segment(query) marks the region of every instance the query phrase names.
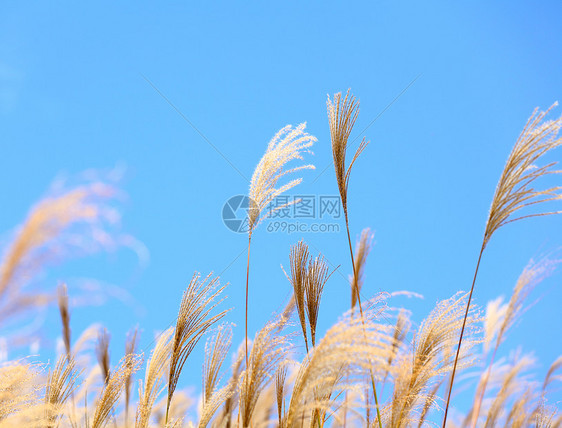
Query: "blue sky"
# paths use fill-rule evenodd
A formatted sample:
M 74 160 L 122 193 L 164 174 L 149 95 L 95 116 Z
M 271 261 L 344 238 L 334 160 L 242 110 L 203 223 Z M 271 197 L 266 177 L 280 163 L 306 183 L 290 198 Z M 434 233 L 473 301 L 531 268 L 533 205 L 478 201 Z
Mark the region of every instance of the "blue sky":
M 345 4 L 339 2 L 270 4 L 246 3 L 93 4 L 4 2 L 0 8 L 0 191 L 2 198 L 0 229 L 8 235 L 59 174 L 76 175 L 88 168 L 107 170 L 125 165 L 122 229 L 138 238 L 150 252 L 150 262 L 140 270 L 136 256 L 129 250 L 72 261 L 51 269 L 40 279 L 41 286 L 51 290 L 58 279 L 65 279 L 72 291 L 81 278 L 95 278 L 121 290 L 130 297 L 110 299 L 105 306 L 73 309 L 73 331 L 77 333 L 94 321 L 102 323 L 112 332 L 114 360 L 120 355 L 127 330 L 137 323 L 143 329 L 141 348 L 150 345 L 155 331 L 167 327 L 175 316 L 183 290 L 194 271 L 220 273 L 228 288 L 229 319 L 238 325 L 234 341 L 242 341 L 246 237 L 227 230 L 221 219 L 222 206 L 229 197 L 247 192 L 248 182 L 241 176 L 250 177 L 270 138 L 284 125 L 307 122 L 307 131 L 319 138 L 307 160 L 317 165 L 316 171 L 304 171 L 304 182 L 293 194 L 337 195 L 334 173 L 330 165 L 331 153 L 325 103 L 327 95 L 350 88 L 362 103 L 354 137 L 366 136 L 371 142 L 355 166 L 350 183 L 349 207 L 352 237 L 368 226 L 376 233 L 366 272 L 365 294 L 406 289 L 425 295 L 423 300 L 398 298 L 392 303 L 412 309 L 419 322 L 438 301 L 469 288 L 492 195 L 504 162 L 524 123 L 535 107 L 546 108 L 562 97 L 560 3 L 488 2 L 457 3 L 380 1 Z M 261 327 L 290 291 L 279 264 L 287 265 L 289 246 L 302 238 L 340 269 L 343 275 L 334 275 L 325 288 L 319 323 L 324 330 L 349 306 L 349 291 L 344 279 L 351 270 L 342 221 L 340 233 L 270 233 L 260 225 L 253 242 L 250 283 L 250 331 Z M 562 243 L 562 216 L 517 223 L 499 231 L 486 250 L 475 294 L 477 304 L 508 293 L 529 259 L 558 249 Z M 562 324 L 562 275 L 555 273 L 538 287 L 532 298 L 541 298 L 512 331 L 502 351 L 519 346 L 539 357 L 539 375 L 561 352 L 556 326 Z M 201 358 L 195 357 L 184 382 L 199 385 Z M 52 340 L 58 335 L 56 311 L 51 307 L 46 328 Z

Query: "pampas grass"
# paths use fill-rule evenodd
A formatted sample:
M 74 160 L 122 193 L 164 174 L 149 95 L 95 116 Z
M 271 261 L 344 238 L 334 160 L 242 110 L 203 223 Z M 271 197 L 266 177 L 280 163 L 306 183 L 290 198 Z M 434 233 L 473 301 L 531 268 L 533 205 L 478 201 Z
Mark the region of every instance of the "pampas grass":
M 290 280 L 294 292 L 293 294 L 305 343 L 306 350 L 309 351 L 309 347 L 308 334 L 313 348 L 316 342 L 316 330 L 318 319 L 321 296 L 325 285 L 329 278 L 335 270 L 330 273 L 329 268 L 323 257 L 319 255 L 315 258 L 309 257 L 309 252 L 308 247 L 304 241 L 301 241 L 291 248 L 290 255 Z
M 301 183 L 299 177 L 279 185 L 284 176 L 312 166 L 308 165 L 287 166 L 292 160 L 300 160 L 315 140 L 302 126 L 283 128 L 269 144 L 252 177 L 248 218 L 249 230 L 244 341 L 233 345 L 235 325 L 220 323 L 229 311 L 220 308 L 225 288 L 217 277 L 194 274 L 183 293 L 175 325 L 158 334 L 151 349 L 139 350 L 139 332 L 135 328 L 126 339 L 123 358 L 111 366 L 109 331 L 96 325 L 87 328 L 72 345 L 71 288 L 60 282 L 56 298 L 41 291 L 23 297 L 23 285 L 45 262 L 39 255 L 54 256 L 52 242 L 63 242 L 69 228 L 84 222 L 101 223 L 104 204 L 100 200 L 114 195 L 107 187 L 83 187 L 43 200 L 33 209 L 7 249 L 0 268 L 0 322 L 25 313 L 23 309 L 56 301 L 62 325 L 60 353 L 52 365 L 35 363 L 32 357 L 0 363 L 0 427 L 128 428 L 134 419 L 134 427 L 267 428 L 379 427 L 400 428 L 433 426 L 443 413 L 445 426 L 456 371 L 466 370 L 467 376 L 458 380 L 465 389 L 474 387 L 469 379 L 478 379 L 469 411 L 452 415 L 447 426 L 472 427 L 562 427 L 562 416 L 550 400 L 561 379 L 562 356 L 551 363 L 544 379 L 538 381 L 530 374 L 536 363 L 534 356 L 517 351 L 504 358 L 498 350 L 526 309 L 530 292 L 558 264 L 557 260 L 541 259 L 526 265 L 508 300 L 494 299 L 483 310 L 471 303 L 480 259 L 494 232 L 510 222 L 525 218 L 556 213 L 548 210 L 522 211 L 559 198 L 561 187 L 534 190 L 534 180 L 557 172 L 551 164 L 538 168 L 531 165 L 562 142 L 556 137 L 562 120 L 544 121 L 547 112 L 533 114 L 510 155 L 493 199 L 470 292 L 448 291 L 420 323 L 413 322 L 411 312 L 394 306 L 394 295 L 382 292 L 363 298 L 369 284 L 363 273 L 374 235 L 364 228 L 353 251 L 349 230 L 348 190 L 351 168 L 367 144 L 363 139 L 348 166 L 345 161 L 350 135 L 358 115 L 358 101 L 349 93 L 328 99 L 328 114 L 336 177 L 346 221 L 347 245 L 352 263 L 350 309 L 324 332 L 318 327 L 324 317 L 333 316 L 321 308 L 326 284 L 333 272 L 323 255 L 313 255 L 302 239 L 287 250 L 289 262 L 287 277 L 293 293 L 285 308 L 248 339 L 249 256 L 252 233 L 267 216 L 266 209 L 273 199 Z M 202 386 L 199 397 L 180 388 L 181 373 L 201 370 Z M 196 350 L 205 353 L 202 368 L 187 363 Z M 84 241 L 92 242 L 89 230 L 78 230 Z M 134 389 L 135 375 L 142 366 L 144 371 Z
M 135 428 L 145 428 L 149 426 L 149 421 L 153 406 L 159 395 L 165 373 L 165 370 L 170 361 L 171 349 L 171 339 L 174 332 L 173 328 L 169 328 L 161 334 L 156 343 L 146 367 L 144 382 L 141 382 L 139 386 L 139 402 L 137 406 Z
M 215 299 L 221 294 L 225 287 L 220 285 L 218 277 L 212 278 L 210 274 L 202 280 L 198 274 L 194 274 L 188 287 L 183 296 L 177 320 L 172 346 L 168 384 L 168 392 L 166 408 L 166 424 L 168 421 L 168 417 L 171 401 L 174 393 L 182 370 L 190 354 L 205 332 L 226 315 L 227 310 L 214 315 L 210 314 L 217 305 Z
M 104 382 L 106 386 L 109 381 L 110 377 L 110 361 L 109 350 L 110 336 L 106 328 L 102 328 L 98 334 L 98 340 L 96 346 L 96 353 L 99 365 L 103 376 Z
M 111 235 L 107 228 L 108 224 L 117 220 L 118 215 L 110 204 L 117 194 L 117 189 L 102 182 L 94 182 L 45 197 L 30 212 L 26 220 L 19 228 L 12 243 L 8 247 L 3 259 L 0 263 L 0 320 L 5 320 L 28 309 L 44 305 L 50 301 L 50 297 L 44 293 L 24 293 L 24 287 L 29 280 L 51 261 L 63 258 L 71 253 L 90 252 L 98 247 L 110 245 Z
M 357 300 L 362 320 L 364 316 L 359 289 L 360 283 L 358 268 L 353 252 L 349 225 L 348 202 L 348 188 L 352 167 L 369 142 L 363 138 L 347 168 L 346 165 L 346 158 L 349 138 L 359 113 L 359 103 L 348 89 L 344 99 L 340 93 L 335 94 L 332 102 L 328 96 L 327 105 L 333 158 L 337 183 L 343 208 L 353 275 L 351 298 L 351 304 L 353 308 Z M 372 388 L 376 406 L 378 426 L 382 428 L 381 418 L 378 401 L 375 379 L 371 372 Z M 359 256 L 364 259 L 366 254 Z M 356 261 L 364 261 L 360 259 Z
M 558 133 L 562 125 L 562 117 L 555 120 L 544 120 L 551 109 L 557 105 L 556 103 L 546 111 L 538 113 L 538 109 L 535 110 L 525 125 L 510 154 L 500 178 L 493 197 L 488 217 L 466 308 L 465 321 L 468 314 L 483 252 L 495 232 L 506 224 L 528 218 L 562 213 L 562 211 L 540 211 L 527 214 L 518 214 L 522 210 L 529 207 L 536 207 L 545 203 L 562 198 L 562 186 L 555 186 L 542 190 L 538 190 L 532 187 L 536 180 L 545 176 L 562 172 L 554 169 L 555 161 L 540 167 L 534 164 L 552 150 L 562 145 L 562 138 L 558 138 Z M 462 344 L 464 329 L 464 323 L 459 336 L 457 348 L 457 353 L 450 382 L 442 427 L 445 428 L 457 364 Z
M 288 350 L 288 337 L 283 332 L 288 319 L 282 314 L 266 324 L 256 335 L 252 343 L 251 351 L 249 357 L 249 362 L 241 376 L 239 397 L 240 423 L 243 428 L 250 426 L 253 414 L 260 395 L 266 386 L 272 379 L 272 374 L 277 371 L 281 362 L 285 360 Z
M 368 227 L 362 231 L 359 239 L 356 245 L 354 268 L 354 274 L 351 280 L 351 307 L 354 308 L 358 302 L 363 283 L 363 271 L 364 271 L 368 255 L 370 251 L 374 235 L 373 235 Z
M 67 358 L 70 362 L 71 356 L 71 339 L 70 316 L 67 285 L 63 283 L 61 283 L 58 288 L 58 303 L 59 311 L 62 323 L 62 334 L 63 340 L 65 347 Z
M 128 361 L 133 362 L 132 356 L 136 354 L 136 350 L 138 337 L 138 329 L 136 328 L 128 333 L 125 348 L 125 356 L 130 358 Z M 125 381 L 125 424 L 128 425 L 129 413 L 129 408 L 131 392 L 131 386 L 133 379 L 133 374 L 134 373 L 130 372 Z
M 294 160 L 302 160 L 304 152 L 305 154 L 317 139 L 304 131 L 307 124 L 303 123 L 294 128 L 290 125 L 285 126 L 277 133 L 269 143 L 265 152 L 254 171 L 250 184 L 249 195 L 251 205 L 248 211 L 248 241 L 245 300 L 245 356 L 246 368 L 249 364 L 248 347 L 248 319 L 250 250 L 253 231 L 263 219 L 263 215 L 268 205 L 277 197 L 301 183 L 302 178 L 296 178 L 283 185 L 278 186 L 278 181 L 285 176 L 306 169 L 314 169 L 313 165 L 302 165 L 286 169 L 287 164 Z M 288 204 L 283 204 L 272 209 L 269 215 L 278 210 L 284 208 Z
M 101 395 L 97 402 L 92 420 L 92 428 L 99 428 L 104 427 L 107 423 L 111 413 L 119 399 L 125 387 L 127 380 L 132 374 L 138 370 L 141 362 L 137 355 L 128 355 L 122 360 L 120 366 L 107 379 Z
M 46 385 L 45 398 L 45 418 L 48 427 L 55 427 L 61 415 L 61 411 L 68 398 L 72 395 L 79 373 L 75 368 L 75 360 L 66 356 L 61 356 L 58 361 L 53 371 L 49 373 Z

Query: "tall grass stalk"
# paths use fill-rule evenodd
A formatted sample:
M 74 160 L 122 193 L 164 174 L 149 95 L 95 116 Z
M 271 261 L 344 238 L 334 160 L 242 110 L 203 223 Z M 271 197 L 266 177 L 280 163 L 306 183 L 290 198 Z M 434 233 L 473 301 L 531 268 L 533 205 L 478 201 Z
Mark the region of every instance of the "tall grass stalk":
M 248 225 L 248 250 L 246 276 L 245 305 L 245 355 L 246 369 L 248 369 L 249 360 L 248 345 L 248 322 L 250 251 L 252 234 L 254 230 L 265 217 L 264 213 L 272 201 L 283 193 L 301 183 L 301 178 L 294 179 L 283 185 L 278 186 L 278 180 L 287 175 L 305 169 L 314 169 L 314 165 L 302 165 L 285 170 L 286 165 L 293 160 L 303 160 L 303 152 L 307 152 L 317 139 L 304 131 L 307 124 L 303 123 L 294 128 L 290 125 L 285 126 L 271 139 L 265 153 L 260 160 L 252 176 L 249 192 Z M 290 204 L 285 204 L 280 206 L 276 206 L 268 215 L 285 207 Z
M 349 228 L 348 205 L 347 207 L 348 186 L 352 167 L 359 156 L 369 143 L 363 138 L 352 159 L 349 165 L 346 167 L 346 156 L 348 145 L 348 140 L 359 113 L 359 102 L 352 96 L 349 89 L 343 101 L 341 93 L 335 94 L 333 103 L 328 96 L 327 105 L 333 157 L 337 182 L 345 218 L 346 228 L 354 279 L 351 286 L 356 288 L 351 291 L 353 302 L 353 295 L 356 295 L 362 321 L 364 322 L 364 317 L 358 284 L 358 281 Z M 370 372 L 373 392 L 376 408 L 379 428 L 382 428 L 382 425 L 374 376 L 372 368 Z
M 456 370 L 466 322 L 479 268 L 483 253 L 494 232 L 506 224 L 526 218 L 556 214 L 562 211 L 541 212 L 522 215 L 514 218 L 514 214 L 520 210 L 535 205 L 557 200 L 562 198 L 562 186 L 556 186 L 543 190 L 536 190 L 531 186 L 536 179 L 552 174 L 558 174 L 562 171 L 552 169 L 557 163 L 552 163 L 539 167 L 535 165 L 536 161 L 553 149 L 562 145 L 562 138 L 558 138 L 558 133 L 562 125 L 562 118 L 547 121 L 543 121 L 546 116 L 557 103 L 544 112 L 537 113 L 539 109 L 535 109 L 522 131 L 511 152 L 500 178 L 494 194 L 473 279 L 467 304 L 465 318 L 461 330 L 457 347 L 456 355 L 448 391 L 442 428 L 445 428 Z

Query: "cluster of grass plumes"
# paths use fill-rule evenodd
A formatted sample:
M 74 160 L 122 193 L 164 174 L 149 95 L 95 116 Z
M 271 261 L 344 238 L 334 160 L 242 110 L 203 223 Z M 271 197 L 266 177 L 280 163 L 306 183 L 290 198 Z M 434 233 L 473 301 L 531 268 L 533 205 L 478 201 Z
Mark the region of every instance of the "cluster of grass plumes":
M 288 250 L 289 270 L 285 273 L 294 293 L 281 314 L 275 315 L 250 340 L 247 333 L 249 256 L 246 274 L 246 329 L 244 341 L 232 352 L 233 326 L 223 320 L 229 311 L 223 307 L 225 286 L 221 286 L 218 277 L 193 275 L 181 299 L 175 324 L 154 339 L 153 349 L 138 350 L 138 329 L 131 330 L 120 363 L 112 367 L 109 351 L 110 333 L 95 325 L 73 341 L 70 291 L 64 283 L 59 286 L 57 300 L 60 315 L 62 344 L 59 357 L 53 365 L 36 363 L 32 357 L 0 363 L 0 427 L 202 427 L 222 428 L 271 427 L 383 427 L 398 428 L 432 426 L 447 413 L 455 371 L 468 370 L 465 388 L 474 387 L 470 379 L 478 379 L 471 408 L 462 413 L 459 408 L 448 421 L 449 427 L 561 427 L 562 417 L 548 399 L 560 378 L 562 356 L 553 362 L 542 382 L 529 373 L 535 358 L 518 352 L 503 358 L 495 357 L 507 334 L 526 309 L 526 299 L 533 288 L 556 267 L 558 260 L 531 261 L 519 278 L 508 301 L 494 300 L 483 310 L 470 303 L 475 282 L 469 292 L 449 292 L 418 325 L 407 310 L 394 307 L 393 295 L 386 293 L 365 294 L 370 286 L 363 274 L 372 242 L 370 229 L 364 229 L 352 251 L 347 194 L 351 166 L 366 146 L 364 138 L 348 167 L 344 164 L 348 141 L 358 114 L 358 102 L 348 93 L 343 99 L 340 93 L 328 100 L 328 114 L 336 177 L 344 209 L 351 266 L 350 285 L 350 308 L 324 334 L 318 329 L 318 321 L 325 315 L 320 309 L 325 286 L 333 273 L 322 256 L 312 256 L 304 239 Z M 480 255 L 494 232 L 512 219 L 514 213 L 532 203 L 558 199 L 558 187 L 539 192 L 529 187 L 536 178 L 555 171 L 550 166 L 535 168 L 531 165 L 549 150 L 560 144 L 556 134 L 561 121 L 543 122 L 543 113 L 532 117 L 511 154 L 495 194 Z M 39 204 L 6 253 L 0 272 L 0 297 L 5 308 L 19 301 L 18 290 L 37 249 L 57 240 L 69 224 L 87 219 L 98 222 L 98 203 L 87 202 L 87 188 Z M 315 140 L 301 126 L 283 128 L 272 140 L 253 177 L 249 196 L 254 200 L 248 212 L 249 239 L 272 199 L 300 183 L 300 177 L 278 187 L 278 180 L 286 174 L 311 167 L 307 165 L 284 169 L 288 162 L 299 159 Z M 199 348 L 204 352 L 201 395 L 195 398 L 180 389 L 182 373 L 200 369 L 190 365 L 190 355 Z M 223 366 L 232 354 L 230 371 Z M 88 343 L 94 355 L 89 356 Z

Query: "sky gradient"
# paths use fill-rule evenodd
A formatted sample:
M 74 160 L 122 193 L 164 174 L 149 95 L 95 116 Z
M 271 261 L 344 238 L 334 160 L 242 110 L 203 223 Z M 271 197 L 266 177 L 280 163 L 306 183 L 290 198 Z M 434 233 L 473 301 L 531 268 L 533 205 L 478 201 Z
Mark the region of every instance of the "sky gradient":
M 97 4 L 4 2 L 0 8 L 0 193 L 2 197 L 0 228 L 3 243 L 57 176 L 77 177 L 83 170 L 124 170 L 121 230 L 136 237 L 148 250 L 149 260 L 141 260 L 129 249 L 66 262 L 45 272 L 37 281 L 50 291 L 60 279 L 68 282 L 70 295 L 87 277 L 100 281 L 112 297 L 103 305 L 73 307 L 72 319 L 75 335 L 95 321 L 112 331 L 112 357 L 120 358 L 127 330 L 138 324 L 142 328 L 141 349 L 149 351 L 155 333 L 173 322 L 183 291 L 194 271 L 221 273 L 221 282 L 228 283 L 225 307 L 234 308 L 227 318 L 236 324 L 234 343 L 243 340 L 246 235 L 230 232 L 221 219 L 222 206 L 232 196 L 247 193 L 251 175 L 272 136 L 285 125 L 307 122 L 307 131 L 319 139 L 306 158 L 317 170 L 302 172 L 303 182 L 291 195 L 331 196 L 337 194 L 326 113 L 326 95 L 349 89 L 361 100 L 361 110 L 352 139 L 366 138 L 371 142 L 356 164 L 350 180 L 349 205 L 352 238 L 369 226 L 376 235 L 365 273 L 364 295 L 405 290 L 422 294 L 424 299 L 397 297 L 391 303 L 410 308 L 419 323 L 437 302 L 469 288 L 494 188 L 512 146 L 535 106 L 545 109 L 562 98 L 562 30 L 559 24 L 562 8 L 560 2 L 473 2 L 469 4 L 377 1 L 345 4 L 339 2 L 270 4 L 240 3 Z M 320 312 L 321 331 L 331 325 L 350 304 L 346 277 L 351 271 L 344 225 L 340 217 L 340 233 L 271 233 L 261 224 L 253 237 L 250 282 L 250 332 L 261 327 L 289 294 L 289 285 L 279 265 L 288 266 L 289 247 L 302 238 L 340 271 L 327 282 Z M 480 306 L 501 295 L 508 297 L 518 276 L 531 257 L 558 253 L 562 240 L 562 217 L 549 217 L 509 225 L 495 234 L 483 259 L 474 298 Z M 539 376 L 562 351 L 556 327 L 562 325 L 562 275 L 556 272 L 539 285 L 528 301 L 535 302 L 502 345 L 502 356 L 518 346 L 538 357 Z M 45 313 L 47 338 L 41 348 L 53 346 L 59 329 L 56 307 Z M 195 355 L 181 383 L 199 386 L 201 358 Z M 560 150 L 547 160 L 560 160 Z

